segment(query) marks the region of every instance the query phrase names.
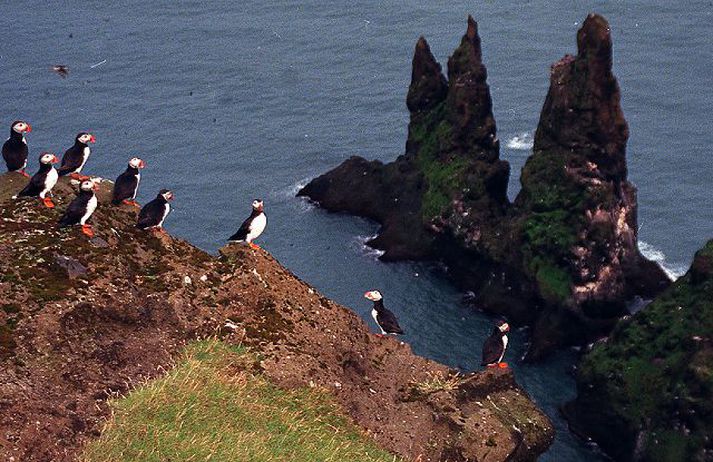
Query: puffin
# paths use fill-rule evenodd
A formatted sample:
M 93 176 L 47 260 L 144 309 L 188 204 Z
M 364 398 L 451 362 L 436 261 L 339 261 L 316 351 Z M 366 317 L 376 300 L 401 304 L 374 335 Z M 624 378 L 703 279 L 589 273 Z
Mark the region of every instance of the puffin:
M 509 324 L 503 320 L 499 320 L 492 333 L 484 342 L 482 352 L 482 361 L 481 366 L 505 368 L 509 367 L 506 362 L 502 362 L 508 343 L 507 333 L 510 329 Z
M 169 189 L 163 189 L 158 193 L 157 197 L 148 203 L 140 210 L 137 224 L 137 228 L 142 229 L 149 229 L 156 230 L 160 232 L 164 232 L 163 227 L 163 223 L 165 219 L 171 211 L 171 207 L 169 202 L 173 200 L 174 195 Z
M 96 139 L 92 134 L 85 132 L 81 132 L 76 136 L 74 145 L 65 152 L 63 156 L 61 166 L 58 171 L 59 176 L 63 176 L 70 175 L 73 179 L 85 180 L 90 178 L 79 174 L 86 163 L 91 152 L 88 143 L 95 143 Z
M 95 235 L 90 225 L 87 224 L 87 220 L 92 216 L 97 206 L 97 199 L 95 193 L 98 189 L 98 184 L 91 180 L 83 180 L 80 185 L 80 192 L 70 204 L 58 223 L 60 228 L 79 224 L 82 228 L 82 232 L 90 238 Z
M 48 152 L 43 152 L 39 159 L 40 167 L 38 172 L 32 176 L 29 182 L 14 198 L 21 197 L 39 197 L 47 208 L 54 208 L 55 206 L 50 197 L 47 196 L 58 181 L 58 174 L 53 165 L 59 161 L 57 157 L 52 153 Z
M 5 142 L 2 147 L 2 156 L 9 172 L 18 172 L 28 177 L 30 176 L 25 171 L 27 163 L 28 153 L 28 147 L 24 134 L 32 132 L 31 126 L 27 122 L 20 120 L 16 120 L 11 125 L 10 136 Z
M 117 205 L 121 203 L 139 208 L 140 206 L 135 200 L 141 176 L 139 171 L 145 167 L 145 162 L 141 159 L 137 157 L 133 157 L 129 162 L 126 170 L 116 179 L 113 190 L 112 197 L 112 204 Z
M 377 289 L 365 292 L 364 297 L 372 301 L 373 301 L 372 316 L 379 327 L 382 333 L 377 335 L 382 336 L 387 334 L 400 335 L 404 334 L 394 314 L 384 306 L 382 294 Z
M 242 224 L 235 234 L 234 234 L 227 240 L 230 242 L 247 242 L 251 248 L 256 249 L 260 247 L 252 242 L 263 233 L 267 224 L 267 218 L 264 212 L 264 202 L 260 199 L 255 199 L 252 203 L 252 211 L 250 215 Z

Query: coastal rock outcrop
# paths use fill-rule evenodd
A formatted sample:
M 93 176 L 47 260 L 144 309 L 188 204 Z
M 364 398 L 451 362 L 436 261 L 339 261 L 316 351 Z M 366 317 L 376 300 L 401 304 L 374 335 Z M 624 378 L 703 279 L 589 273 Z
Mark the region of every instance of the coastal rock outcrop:
M 99 435 L 111 410 L 107 399 L 125 394 L 136 385 L 165 373 L 186 343 L 213 335 L 231 344 L 247 346 L 260 357 L 259 372 L 280 387 L 311 387 L 331 393 L 349 417 L 382 447 L 407 460 L 535 460 L 551 443 L 555 432 L 549 420 L 517 385 L 511 372 L 496 370 L 462 376 L 444 366 L 413 354 L 410 348 L 392 338 L 376 338 L 356 314 L 328 299 L 290 273 L 267 253 L 239 245 L 226 246 L 214 257 L 177 238 L 135 229 L 136 211 L 130 207 L 110 206 L 111 185 L 104 181 L 98 194 L 99 206 L 92 219 L 96 236 L 90 240 L 76 229 L 57 229 L 55 223 L 75 193 L 66 177 L 54 188 L 56 209 L 49 209 L 32 199 L 9 199 L 28 182 L 24 176 L 11 173 L 0 176 L 0 459 L 28 462 L 63 462 L 77 459 L 85 442 Z
M 573 430 L 595 441 L 616 460 L 706 461 L 713 459 L 713 428 L 710 423 L 713 416 L 713 241 L 709 241 L 696 255 L 689 271 L 642 311 L 619 323 L 607 339 L 598 343 L 583 359 L 577 371 L 577 398 L 564 408 Z
M 671 283 L 660 267 L 642 257 L 637 248 L 636 189 L 627 179 L 625 156 L 628 128 L 621 109 L 619 88 L 612 71 L 612 46 L 609 26 L 603 17 L 590 14 L 577 34 L 578 55 L 566 56 L 551 67 L 550 86 L 536 133 L 534 151 L 521 172 L 522 189 L 513 204 L 506 198 L 510 165 L 499 158 L 499 144 L 476 22 L 469 16 L 466 34 L 448 61 L 447 81 L 423 37 L 417 42 L 407 103 L 411 115 L 405 153 L 389 165 L 354 157 L 314 180 L 297 194 L 308 197 L 328 210 L 348 212 L 371 218 L 382 224 L 381 233 L 368 244 L 385 251 L 383 259 L 432 259 L 444 261 L 457 284 L 473 293 L 478 308 L 508 317 L 513 323 L 534 325 L 529 358 L 539 358 L 561 345 L 585 343 L 609 331 L 619 317 L 626 313 L 626 302 L 637 296 L 650 299 Z

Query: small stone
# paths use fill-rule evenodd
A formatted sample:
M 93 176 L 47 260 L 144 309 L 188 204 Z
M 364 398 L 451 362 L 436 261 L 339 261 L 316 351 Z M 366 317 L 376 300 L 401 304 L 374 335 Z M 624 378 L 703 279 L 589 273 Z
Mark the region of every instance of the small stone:
M 192 281 L 190 277 L 188 276 L 184 276 L 183 283 L 184 281 L 184 284 L 188 285 L 192 284 Z

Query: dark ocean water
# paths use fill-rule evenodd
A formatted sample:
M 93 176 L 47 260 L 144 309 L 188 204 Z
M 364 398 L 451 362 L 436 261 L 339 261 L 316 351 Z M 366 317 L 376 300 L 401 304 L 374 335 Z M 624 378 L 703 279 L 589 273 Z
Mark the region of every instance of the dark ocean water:
M 615 49 L 615 71 L 622 88 L 624 110 L 630 125 L 629 173 L 639 188 L 641 238 L 644 250 L 676 274 L 687 267 L 695 250 L 713 235 L 713 208 L 711 204 L 713 109 L 713 7 L 709 1 L 580 1 L 465 2 L 396 1 L 326 2 L 228 1 L 78 2 L 3 2 L 0 12 L 0 127 L 22 117 L 34 125 L 29 137 L 32 171 L 40 150 L 64 151 L 79 130 L 92 130 L 98 140 L 86 172 L 114 179 L 134 154 L 147 160 L 139 200 L 146 202 L 163 186 L 175 190 L 177 198 L 166 228 L 205 249 L 214 252 L 247 216 L 252 198 L 264 197 L 270 225 L 261 243 L 297 275 L 368 319 L 369 303 L 361 297 L 366 289 L 379 288 L 402 322 L 415 352 L 466 370 L 476 369 L 483 337 L 490 331 L 491 320 L 460 305 L 460 295 L 436 270 L 424 264 L 382 264 L 362 244 L 378 226 L 362 219 L 325 213 L 293 197 L 298 187 L 353 154 L 390 161 L 403 151 L 408 117 L 405 104 L 413 47 L 419 35 L 427 36 L 436 57 L 444 63 L 464 32 L 467 13 L 478 19 L 504 159 L 512 162 L 511 197 L 519 188 L 518 174 L 527 156 L 548 84 L 549 65 L 564 54 L 576 52 L 575 33 L 589 10 L 604 14 L 611 22 Z M 593 461 L 601 458 L 571 435 L 557 413 L 558 406 L 573 397 L 572 353 L 564 352 L 539 365 L 520 364 L 525 333 L 514 332 L 509 358 L 518 380 L 557 423 L 557 440 L 542 461 Z M 71 75 L 64 81 L 48 70 L 52 64 L 69 64 Z

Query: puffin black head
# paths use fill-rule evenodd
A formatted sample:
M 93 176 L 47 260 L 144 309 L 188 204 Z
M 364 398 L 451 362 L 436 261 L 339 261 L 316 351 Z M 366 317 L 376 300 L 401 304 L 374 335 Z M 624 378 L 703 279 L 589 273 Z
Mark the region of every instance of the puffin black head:
M 364 297 L 374 302 L 377 302 L 382 300 L 383 298 L 381 293 L 377 290 L 370 290 L 372 291 L 367 291 L 364 295 Z
M 157 198 L 163 199 L 165 202 L 171 201 L 174 199 L 174 195 L 170 190 L 166 189 L 162 189 L 158 194 Z
M 11 132 L 22 134 L 31 132 L 32 128 L 31 127 L 27 122 L 20 120 L 15 120 L 11 125 Z
M 505 334 L 510 331 L 510 327 L 508 323 L 504 320 L 499 320 L 496 325 L 499 331 L 503 334 Z
M 42 164 L 46 165 L 53 164 L 59 162 L 59 160 L 56 156 L 56 155 L 50 152 L 42 152 L 39 158 L 39 162 Z
M 85 180 L 81 182 L 80 186 L 80 190 L 83 192 L 98 191 L 99 187 L 99 185 L 96 181 L 89 179 L 90 180 Z
M 259 212 L 263 212 L 264 208 L 264 204 L 262 200 L 260 199 L 255 199 L 252 203 L 252 208 L 255 210 Z
M 137 157 L 134 157 L 129 161 L 128 166 L 135 169 L 142 169 L 146 166 L 145 162 L 141 159 Z
M 94 143 L 96 142 L 96 138 L 91 133 L 85 132 L 81 132 L 75 137 L 75 142 L 82 145 L 87 145 L 90 143 Z

